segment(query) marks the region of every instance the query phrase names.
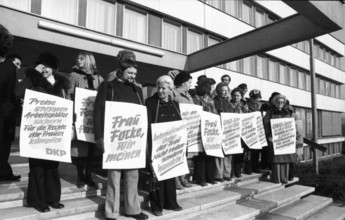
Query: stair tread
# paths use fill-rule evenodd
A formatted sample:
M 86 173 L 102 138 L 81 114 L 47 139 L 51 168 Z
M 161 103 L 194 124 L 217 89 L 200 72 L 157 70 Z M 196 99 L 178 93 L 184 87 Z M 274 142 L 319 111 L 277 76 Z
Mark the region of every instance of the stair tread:
M 224 220 L 247 219 L 251 219 L 258 215 L 260 211 L 256 209 L 252 208 L 250 208 L 236 204 L 235 204 L 225 208 L 221 209 L 213 212 L 211 212 L 191 218 L 190 220 L 213 220 L 215 219 L 220 220 Z
M 305 219 L 305 218 L 310 216 L 315 213 L 319 210 L 325 207 L 331 203 L 332 203 L 332 199 L 331 198 L 313 195 L 310 195 L 306 197 L 293 203 L 283 207 L 277 209 L 271 212 L 273 214 L 289 217 L 296 219 Z
M 94 211 L 99 209 L 99 206 L 104 206 L 104 199 L 101 195 L 96 197 L 77 199 L 62 201 L 66 208 L 60 209 L 51 209 L 51 211 L 46 213 L 41 213 L 31 207 L 17 207 L 4 209 L 0 211 L 2 219 L 21 219 L 25 217 L 25 219 L 34 219 L 51 218 L 78 213 L 89 211 Z
M 266 190 L 282 186 L 281 184 L 278 184 L 267 181 L 260 181 L 252 183 L 251 183 L 247 185 L 243 186 L 242 187 L 242 188 L 246 188 L 249 189 L 254 190 L 258 193 L 263 192 L 261 191 L 266 191 Z
M 197 195 L 184 198 L 178 199 L 178 203 L 184 210 L 177 212 L 169 210 L 163 210 L 163 217 L 158 217 L 154 216 L 150 211 L 148 207 L 143 209 L 147 211 L 145 213 L 149 215 L 149 218 L 159 219 L 163 218 L 164 219 L 169 219 L 184 215 L 192 212 L 196 212 L 205 209 L 211 208 L 215 206 L 220 205 L 225 203 L 230 205 L 231 203 L 236 201 L 236 200 L 240 199 L 241 195 L 237 193 L 225 190 L 223 191 L 212 192 L 205 194 Z
M 322 220 L 326 219 L 335 220 L 341 220 L 345 219 L 345 208 L 343 207 L 335 207 L 337 206 L 330 205 L 321 210 L 320 210 L 312 216 L 307 219 L 308 220 Z
M 300 185 L 293 185 L 293 186 L 286 188 L 285 188 L 272 192 L 262 195 L 257 196 L 256 199 L 260 200 L 264 200 L 274 202 L 279 206 L 284 203 L 285 203 L 294 199 L 297 199 L 301 197 L 309 194 L 315 191 L 313 187 L 304 186 Z

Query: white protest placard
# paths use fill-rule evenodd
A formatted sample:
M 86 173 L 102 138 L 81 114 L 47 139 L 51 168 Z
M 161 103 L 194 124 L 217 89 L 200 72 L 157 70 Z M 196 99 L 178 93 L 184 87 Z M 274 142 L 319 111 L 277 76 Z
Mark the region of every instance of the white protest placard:
M 261 113 L 262 112 L 253 112 L 253 115 L 254 113 L 256 119 L 255 119 L 256 121 L 257 133 L 260 145 L 262 146 L 260 147 L 264 147 L 268 146 L 267 142 L 264 128 L 263 123 L 263 119 Z
M 152 132 L 152 154 L 151 156 L 153 169 L 157 177 L 158 181 L 164 180 L 183 175 L 189 173 L 186 156 L 187 144 L 187 131 L 185 123 L 181 120 L 177 121 L 151 124 Z
M 106 169 L 131 169 L 144 168 L 145 164 L 148 121 L 147 120 L 147 111 L 145 106 L 130 103 L 120 102 L 114 102 L 106 101 L 105 109 L 104 132 L 104 141 L 103 168 Z
M 86 89 L 76 87 L 75 94 L 74 108 L 74 112 L 76 115 L 75 127 L 76 131 L 77 139 L 80 140 L 88 142 L 95 143 L 93 125 L 93 114 L 94 104 L 95 98 L 97 94 L 97 91 L 94 91 Z
M 221 157 L 223 158 L 224 156 L 222 148 L 222 131 L 221 127 L 220 116 L 215 114 L 203 111 L 201 113 L 201 134 L 203 146 L 205 151 L 207 155 L 217 157 Z
M 262 148 L 259 142 L 256 125 L 256 118 L 254 114 L 252 113 L 245 113 L 241 115 L 242 119 L 241 122 L 242 125 L 241 136 L 243 140 L 250 149 L 262 149 Z
M 200 124 L 201 122 L 200 115 L 203 110 L 202 111 L 202 106 L 191 104 L 180 103 L 179 105 L 182 119 L 185 121 L 187 128 L 187 142 L 188 152 L 202 152 L 204 151 L 202 146 L 201 133 L 201 129 Z
M 234 154 L 238 154 L 243 153 L 243 149 L 241 145 L 241 114 L 233 113 L 223 113 L 222 111 L 221 115 L 222 129 L 222 144 L 223 150 L 225 155 Z
M 278 155 L 291 154 L 296 153 L 296 127 L 294 118 L 281 118 L 277 119 L 271 119 L 272 141 L 273 143 L 274 155 Z
M 25 93 L 22 116 L 20 131 L 20 156 L 25 157 L 49 160 L 65 162 L 71 162 L 71 143 L 73 112 L 73 102 L 60 97 L 55 96 L 44 93 L 33 91 L 27 89 Z

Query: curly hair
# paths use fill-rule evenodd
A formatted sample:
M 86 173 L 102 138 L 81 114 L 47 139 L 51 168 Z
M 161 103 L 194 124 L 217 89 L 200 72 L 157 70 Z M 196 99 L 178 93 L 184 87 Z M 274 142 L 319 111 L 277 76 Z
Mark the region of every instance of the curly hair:
M 13 39 L 13 35 L 9 32 L 7 28 L 0 24 L 0 56 L 5 56 L 8 52 L 9 50 L 12 46 Z

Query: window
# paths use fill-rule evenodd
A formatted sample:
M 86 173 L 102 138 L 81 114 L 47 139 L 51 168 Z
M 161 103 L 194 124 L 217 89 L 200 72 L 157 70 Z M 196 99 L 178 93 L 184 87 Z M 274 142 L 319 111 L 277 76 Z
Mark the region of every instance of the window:
M 256 76 L 263 79 L 267 79 L 268 78 L 267 75 L 267 59 L 264 57 L 260 56 L 256 56 Z
M 248 75 L 252 75 L 254 76 L 255 74 L 253 70 L 254 63 L 253 62 L 253 57 L 246 57 L 248 58 L 244 58 L 243 61 L 243 73 L 244 73 Z
M 41 15 L 49 18 L 68 23 L 72 24 L 77 25 L 77 20 L 78 4 L 78 0 L 58 0 L 60 1 L 52 0 L 45 0 L 40 2 L 42 2 L 41 13 Z
M 210 5 L 211 5 L 216 8 L 221 9 L 221 5 L 222 1 L 220 0 L 209 0 L 206 2 Z
M 123 29 L 124 27 L 123 33 L 123 37 L 131 40 L 143 43 L 147 43 L 147 17 L 145 13 L 143 13 L 126 8 L 125 9 L 124 16 L 124 20 Z
M 233 61 L 225 64 L 225 68 L 233 71 L 239 72 L 239 61 Z
M 276 68 L 278 68 L 277 64 L 278 64 L 276 61 L 269 59 L 269 72 L 268 70 L 269 74 L 269 80 L 274 82 L 278 82 L 279 76 L 278 69 Z
M 256 28 L 263 26 L 265 23 L 265 14 L 263 12 L 256 10 L 255 13 L 255 27 L 258 27 Z
M 163 24 L 163 33 L 162 46 L 164 49 L 173 50 L 171 51 L 181 52 L 182 42 L 182 35 L 181 26 L 180 26 L 164 21 Z
M 319 81 L 319 93 L 322 95 L 326 95 L 325 88 L 325 81 L 321 79 Z
M 86 19 L 87 19 L 86 23 L 86 27 L 90 29 L 113 35 L 115 35 L 115 4 L 111 3 L 101 0 L 89 0 L 87 3 L 87 14 Z
M 304 137 L 306 137 L 307 133 L 306 132 L 307 121 L 306 118 L 306 109 L 302 108 L 295 108 L 297 117 L 297 120 L 301 120 L 302 122 L 302 134 L 300 134 Z
M 298 71 L 298 88 L 301 89 L 305 90 L 306 88 L 306 82 L 305 73 L 300 71 Z
M 203 35 L 199 33 L 189 30 L 188 29 L 187 44 L 187 54 L 192 53 L 199 50 L 203 48 Z
M 307 116 L 306 123 L 306 137 L 309 139 L 311 139 L 313 136 L 312 119 L 312 113 L 311 109 L 307 109 L 306 116 Z
M 308 74 L 306 74 L 306 89 L 307 91 L 311 91 L 311 76 Z
M 335 67 L 340 68 L 340 57 L 336 56 L 335 59 Z
M 269 15 L 268 16 L 268 24 L 275 22 L 277 20 L 275 18 Z
M 251 5 L 244 3 L 242 5 L 242 17 L 241 17 L 243 21 L 247 23 L 252 25 L 252 9 Z
M 211 46 L 217 44 L 221 42 L 221 40 L 216 39 L 212 37 L 209 37 L 208 40 L 208 46 Z
M 225 12 L 233 16 L 238 17 L 238 5 L 239 1 L 224 1 L 225 3 Z
M 289 77 L 290 81 L 290 86 L 295 87 L 297 87 L 297 78 L 298 78 L 297 74 L 297 70 L 292 68 L 290 68 L 290 79 Z
M 330 96 L 331 94 L 330 82 L 328 81 L 326 81 L 325 84 L 325 94 L 326 96 Z
M 0 5 L 2 5 L 16 9 L 23 11 L 30 12 L 31 8 L 31 0 L 0 0 Z
M 309 55 L 310 51 L 310 43 L 307 39 L 305 42 L 304 40 L 304 52 L 308 53 Z
M 340 85 L 336 85 L 335 90 L 335 96 L 336 98 L 340 98 Z
M 331 97 L 335 97 L 336 95 L 335 96 L 336 85 L 333 83 L 331 83 Z
M 287 66 L 279 63 L 279 83 L 284 84 L 288 84 L 288 77 Z

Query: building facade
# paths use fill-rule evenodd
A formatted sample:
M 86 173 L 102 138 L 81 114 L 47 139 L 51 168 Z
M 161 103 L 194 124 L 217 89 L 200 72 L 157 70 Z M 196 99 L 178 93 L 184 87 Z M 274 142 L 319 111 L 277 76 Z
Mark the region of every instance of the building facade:
M 32 65 L 38 54 L 47 50 L 57 54 L 61 63 L 61 71 L 69 74 L 79 50 L 86 50 L 95 54 L 97 65 L 101 73 L 105 75 L 116 68 L 115 57 L 118 51 L 125 48 L 135 51 L 139 65 L 138 81 L 143 84 L 146 96 L 150 96 L 153 91 L 155 80 L 172 69 L 192 71 L 194 81 L 200 75 L 212 76 L 218 83 L 222 75 L 227 74 L 231 76 L 230 89 L 242 83 L 247 83 L 249 89 L 260 89 L 264 100 L 268 100 L 271 93 L 276 91 L 285 94 L 295 108 L 296 113 L 303 124 L 303 133 L 306 138 L 312 139 L 310 48 L 312 48 L 315 59 L 317 113 L 318 117 L 318 142 L 328 148 L 323 157 L 341 153 L 344 136 L 342 132 L 342 115 L 345 110 L 345 41 L 342 33 L 335 35 L 330 32 L 317 34 L 316 27 L 313 37 L 300 22 L 292 23 L 294 19 L 304 10 L 282 1 L 235 0 L 81 0 L 0 0 L 0 11 L 1 23 L 15 35 L 15 45 L 13 50 L 24 58 L 24 67 Z M 230 60 L 221 59 L 217 60 L 217 49 L 212 57 L 207 51 L 225 42 L 224 48 L 228 48 L 233 56 Z M 311 5 L 328 12 L 330 20 L 334 19 L 331 13 L 339 7 L 344 12 L 343 2 L 339 1 L 330 6 L 327 2 L 322 5 Z M 270 40 L 272 35 L 286 31 L 285 37 L 278 37 L 277 42 Z M 303 160 L 310 160 L 312 156 L 307 146 L 304 150 Z M 194 55 L 199 57 L 199 68 L 189 61 Z M 251 34 L 259 33 L 258 46 L 250 35 Z M 200 57 L 211 62 L 208 66 L 202 66 Z M 291 32 L 283 25 L 283 21 L 290 22 Z M 314 39 L 312 47 L 308 44 L 310 37 Z M 237 40 L 243 42 L 226 47 Z M 22 67 L 21 74 L 26 69 Z M 220 54 L 225 52 L 218 49 Z

